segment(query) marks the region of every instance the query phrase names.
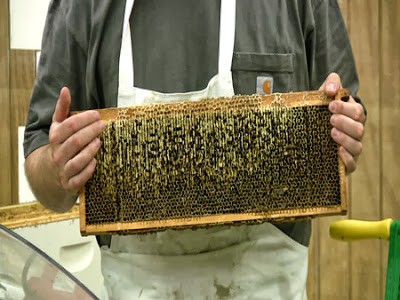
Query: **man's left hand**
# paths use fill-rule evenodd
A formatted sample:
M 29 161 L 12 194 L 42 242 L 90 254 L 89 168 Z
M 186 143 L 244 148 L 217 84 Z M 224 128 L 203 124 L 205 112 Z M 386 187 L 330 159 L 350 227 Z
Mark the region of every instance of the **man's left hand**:
M 331 133 L 333 139 L 339 146 L 339 154 L 345 165 L 347 175 L 356 169 L 358 156 L 362 153 L 362 140 L 364 133 L 364 126 L 366 119 L 366 117 L 363 106 L 355 101 L 353 97 L 350 96 L 347 101 L 337 100 L 332 101 L 329 105 L 329 109 L 332 113 L 330 121 L 333 127 Z M 324 92 L 329 96 L 335 96 L 342 87 L 341 81 L 339 75 L 335 73 L 330 73 L 322 85 L 319 90 Z

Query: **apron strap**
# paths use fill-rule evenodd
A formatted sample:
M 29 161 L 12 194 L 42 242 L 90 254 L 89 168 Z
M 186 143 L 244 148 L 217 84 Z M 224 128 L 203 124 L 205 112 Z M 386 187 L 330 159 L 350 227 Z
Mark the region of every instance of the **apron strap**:
M 231 68 L 234 49 L 235 36 L 236 12 L 236 0 L 221 0 L 220 19 L 219 59 L 218 72 L 219 74 L 231 72 Z
M 133 62 L 132 51 L 131 36 L 129 22 L 131 12 L 134 4 L 134 0 L 126 0 L 124 19 L 122 34 L 122 40 L 120 53 L 119 66 L 119 88 L 124 87 L 124 88 L 133 86 L 134 81 Z

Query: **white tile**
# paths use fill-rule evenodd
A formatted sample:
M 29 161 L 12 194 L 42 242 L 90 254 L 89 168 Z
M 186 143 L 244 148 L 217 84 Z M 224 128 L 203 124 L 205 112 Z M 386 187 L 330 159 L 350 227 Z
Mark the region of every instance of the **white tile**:
M 45 21 L 50 0 L 10 0 L 10 45 L 11 49 L 16 49 L 41 50 L 41 43 Z
M 19 203 L 23 203 L 35 201 L 36 199 L 31 189 L 26 176 L 25 173 L 24 164 L 25 158 L 24 160 L 23 145 L 24 133 L 25 127 L 23 126 L 19 126 L 18 129 L 18 177 Z

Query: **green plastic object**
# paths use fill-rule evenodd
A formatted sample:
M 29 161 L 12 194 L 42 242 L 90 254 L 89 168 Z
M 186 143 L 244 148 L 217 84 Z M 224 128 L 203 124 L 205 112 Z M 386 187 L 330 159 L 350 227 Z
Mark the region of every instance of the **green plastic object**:
M 400 221 L 396 221 L 392 223 L 390 230 L 389 248 L 388 259 L 387 272 L 386 283 L 385 300 L 400 300 L 399 294 L 400 284 Z

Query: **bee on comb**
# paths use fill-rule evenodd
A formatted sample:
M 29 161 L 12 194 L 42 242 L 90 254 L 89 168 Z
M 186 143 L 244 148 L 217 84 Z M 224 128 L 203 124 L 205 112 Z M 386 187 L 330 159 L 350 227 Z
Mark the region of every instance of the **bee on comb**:
M 303 219 L 321 215 L 344 214 L 347 209 L 345 194 L 345 173 L 344 166 L 338 155 L 338 147 L 331 137 L 330 113 L 327 105 L 334 99 L 326 96 L 323 92 L 311 91 L 264 95 L 241 95 L 184 102 L 156 104 L 99 110 L 102 119 L 107 121 L 106 128 L 100 137 L 102 145 L 97 155 L 97 164 L 95 172 L 82 191 L 80 197 L 81 231 L 83 235 L 105 233 L 142 233 L 172 228 L 194 228 L 224 224 L 236 224 Z M 341 90 L 336 99 L 348 95 L 348 90 Z

